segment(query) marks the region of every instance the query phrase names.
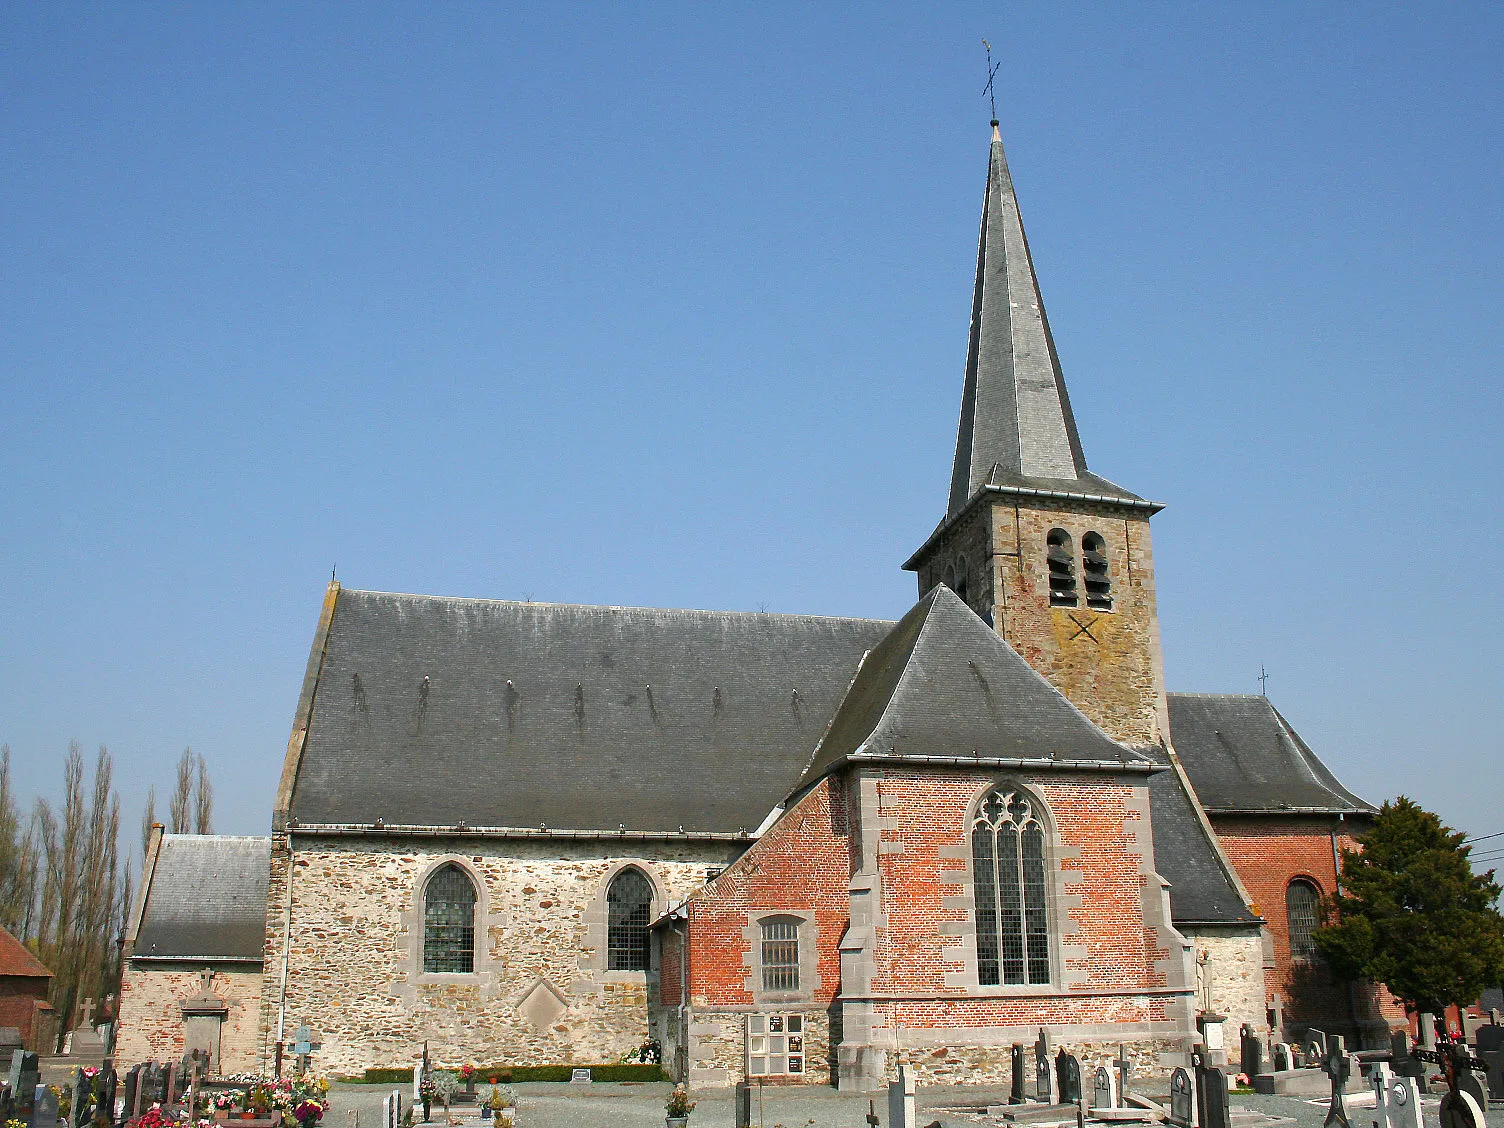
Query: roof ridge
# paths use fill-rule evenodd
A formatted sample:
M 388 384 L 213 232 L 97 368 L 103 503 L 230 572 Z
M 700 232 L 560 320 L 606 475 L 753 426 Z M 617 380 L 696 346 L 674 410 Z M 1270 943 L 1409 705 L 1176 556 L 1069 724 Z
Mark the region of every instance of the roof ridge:
M 385 591 L 341 587 L 341 595 L 367 595 L 450 603 L 469 603 L 493 606 L 571 609 L 601 611 L 645 612 L 670 616 L 732 616 L 769 619 L 829 622 L 894 624 L 899 620 L 860 616 L 819 615 L 811 613 L 748 611 L 731 609 L 654 607 L 650 606 L 573 603 L 549 601 L 532 601 Z
M 270 842 L 270 835 L 237 835 L 210 833 L 201 834 L 174 832 L 162 834 L 163 841 L 182 840 L 203 841 L 207 840 L 222 841 L 237 841 Z
M 1181 691 L 1167 691 L 1167 696 L 1185 698 L 1212 698 L 1232 700 L 1261 700 L 1268 702 L 1268 698 L 1262 694 L 1249 694 Z

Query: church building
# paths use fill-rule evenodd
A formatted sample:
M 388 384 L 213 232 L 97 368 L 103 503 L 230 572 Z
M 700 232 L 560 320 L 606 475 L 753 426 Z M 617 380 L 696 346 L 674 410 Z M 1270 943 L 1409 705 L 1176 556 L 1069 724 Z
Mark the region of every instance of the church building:
M 1088 470 L 994 122 L 954 468 L 943 516 L 909 560 L 919 601 L 896 622 L 781 614 L 562 605 L 355 591 L 331 582 L 320 614 L 273 813 L 259 977 L 258 1043 L 263 1064 L 303 1026 L 315 1033 L 317 1068 L 338 1073 L 410 1063 L 423 1043 L 441 1065 L 606 1063 L 654 1039 L 670 1074 L 696 1085 L 727 1085 L 747 1076 L 871 1089 L 907 1061 L 923 1081 L 1004 1082 L 1010 1048 L 1049 1028 L 1055 1045 L 1094 1059 L 1126 1047 L 1141 1073 L 1165 1073 L 1212 1024 L 1297 1035 L 1308 1024 L 1375 1042 L 1401 1014 L 1371 987 L 1334 983 L 1309 942 L 1324 898 L 1337 888 L 1336 856 L 1374 811 L 1341 785 L 1264 697 L 1165 692 L 1149 521 L 1161 507 Z

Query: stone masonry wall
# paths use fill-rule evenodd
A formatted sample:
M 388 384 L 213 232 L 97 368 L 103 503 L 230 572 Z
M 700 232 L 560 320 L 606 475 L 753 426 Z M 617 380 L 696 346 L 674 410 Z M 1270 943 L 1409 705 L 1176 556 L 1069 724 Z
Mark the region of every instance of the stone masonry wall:
M 735 844 L 473 839 L 317 838 L 293 834 L 291 955 L 287 973 L 286 1029 L 307 1023 L 323 1043 L 314 1068 L 337 1073 L 410 1063 L 426 1041 L 437 1064 L 586 1064 L 612 1061 L 648 1038 L 648 990 L 651 973 L 605 970 L 605 892 L 611 878 L 628 863 L 638 866 L 655 884 L 654 915 L 703 884 L 708 870 L 725 866 L 739 848 Z M 475 973 L 434 974 L 421 971 L 422 888 L 429 874 L 448 862 L 460 865 L 477 885 Z M 278 898 L 284 890 L 274 857 L 269 919 L 278 917 Z M 265 1008 L 264 1037 L 275 1038 L 277 999 Z M 277 982 L 280 964 L 267 969 L 267 984 Z M 269 951 L 281 946 L 269 936 Z
M 1264 964 L 1264 941 L 1259 927 L 1233 929 L 1181 929 L 1194 946 L 1194 956 L 1198 969 L 1198 1007 L 1228 1016 L 1224 1027 L 1232 1060 L 1236 1060 L 1237 1035 L 1245 1023 L 1261 1036 L 1268 1032 Z
M 122 979 L 118 1033 L 114 1058 L 121 1072 L 142 1061 L 170 1061 L 180 1059 L 185 1051 L 185 1028 L 180 1003 L 200 995 L 202 964 L 128 961 Z M 262 983 L 261 967 L 237 964 L 233 971 L 222 966 L 214 967 L 209 990 L 227 1004 L 228 1013 L 221 1027 L 220 1070 L 223 1074 L 269 1071 L 269 1063 L 262 1060 L 258 1029 Z

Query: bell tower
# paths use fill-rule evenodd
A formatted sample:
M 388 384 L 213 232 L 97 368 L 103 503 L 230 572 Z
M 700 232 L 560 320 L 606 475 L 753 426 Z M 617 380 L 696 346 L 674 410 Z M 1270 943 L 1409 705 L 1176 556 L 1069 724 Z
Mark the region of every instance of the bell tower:
M 998 127 L 993 121 L 958 438 L 946 516 L 904 567 L 917 573 L 920 596 L 941 582 L 952 588 L 1018 652 L 1091 719 L 1126 744 L 1157 744 L 1168 727 L 1148 519 L 1162 508 L 1089 471 L 1047 320 Z

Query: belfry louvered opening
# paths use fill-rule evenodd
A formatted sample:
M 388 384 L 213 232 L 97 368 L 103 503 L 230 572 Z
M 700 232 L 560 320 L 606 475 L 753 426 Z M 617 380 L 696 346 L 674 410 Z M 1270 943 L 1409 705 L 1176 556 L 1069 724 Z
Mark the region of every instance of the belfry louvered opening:
M 1105 611 L 1113 608 L 1112 589 L 1109 562 L 1104 538 L 1096 532 L 1089 532 L 1081 539 L 1082 557 L 1087 604 L 1088 608 Z
M 643 873 L 634 867 L 623 869 L 612 881 L 607 892 L 608 922 L 608 970 L 646 971 L 650 968 L 649 931 L 653 891 L 651 883 Z
M 1065 530 L 1057 528 L 1050 531 L 1047 538 L 1047 555 L 1049 574 L 1050 602 L 1052 606 L 1075 607 L 1079 605 L 1075 567 L 1074 550 L 1072 538 Z
M 1032 798 L 1015 791 L 995 788 L 984 799 L 972 825 L 972 849 L 979 984 L 1044 984 L 1050 982 L 1050 968 L 1045 843 L 1045 830 Z
M 424 888 L 424 925 L 423 970 L 429 973 L 470 973 L 474 971 L 474 949 L 476 890 L 471 878 L 458 865 L 448 864 L 433 873 Z

